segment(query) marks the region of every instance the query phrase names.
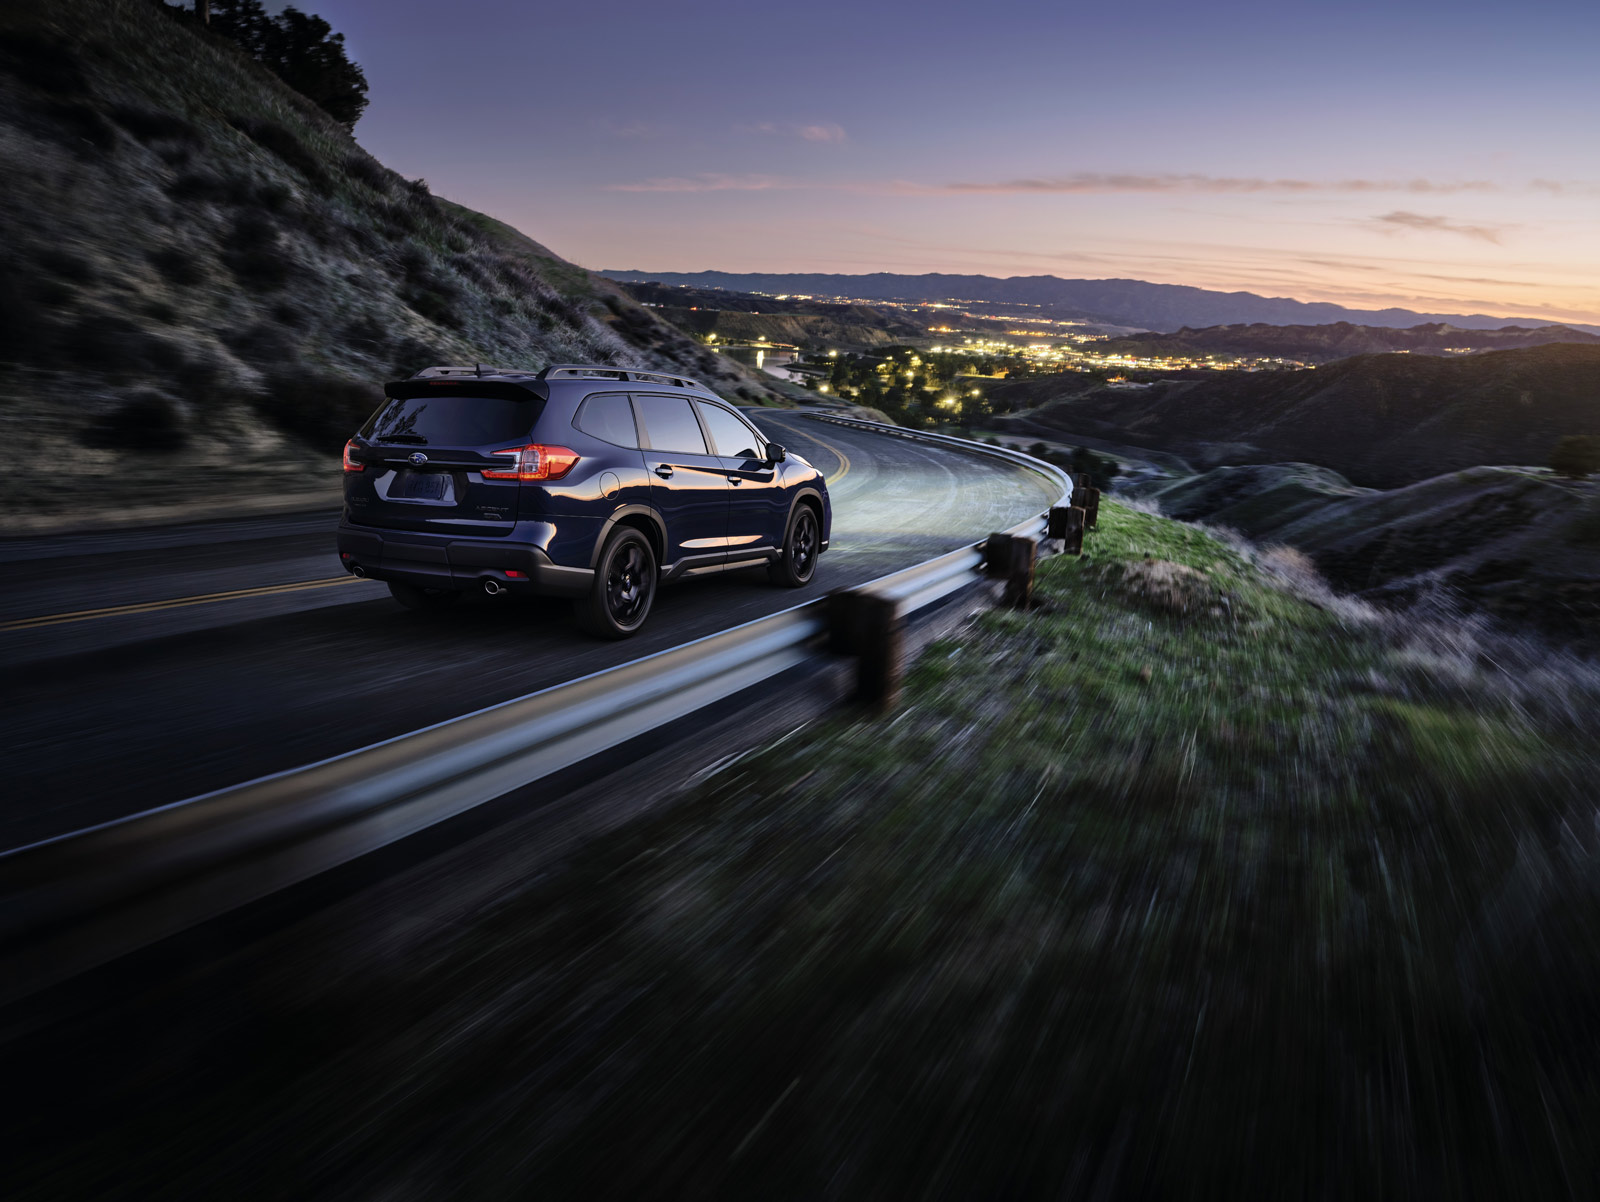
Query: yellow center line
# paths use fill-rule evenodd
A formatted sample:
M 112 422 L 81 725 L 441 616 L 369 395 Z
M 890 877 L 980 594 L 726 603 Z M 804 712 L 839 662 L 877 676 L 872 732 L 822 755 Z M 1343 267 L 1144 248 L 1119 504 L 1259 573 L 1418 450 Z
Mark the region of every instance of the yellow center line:
M 0 631 L 29 629 L 106 617 L 146 613 L 229 600 L 268 596 L 305 590 L 358 583 L 358 578 L 351 576 L 339 577 L 227 591 L 204 595 L 147 602 L 19 619 L 0 622 Z
M 840 468 L 836 474 L 824 477 L 826 482 L 830 487 L 835 485 L 849 474 L 851 467 L 851 461 L 845 453 L 833 444 L 817 436 L 808 430 L 803 431 L 796 429 L 793 433 L 817 443 L 834 455 L 840 462 Z

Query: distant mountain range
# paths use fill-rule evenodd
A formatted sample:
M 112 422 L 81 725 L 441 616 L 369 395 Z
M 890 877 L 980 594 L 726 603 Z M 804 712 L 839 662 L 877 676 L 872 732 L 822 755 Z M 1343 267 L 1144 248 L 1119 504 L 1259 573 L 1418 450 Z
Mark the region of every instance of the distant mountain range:
M 1399 308 L 1359 310 L 1338 305 L 1125 279 L 1064 279 L 1052 276 L 993 277 L 981 275 L 872 273 L 859 275 L 810 273 L 648 272 L 632 270 L 602 270 L 599 274 L 618 281 L 652 281 L 743 292 L 794 293 L 885 301 L 923 302 L 954 299 L 992 304 L 1039 306 L 1062 318 L 1157 331 L 1236 324 L 1307 325 L 1347 322 L 1372 326 L 1405 327 L 1435 322 L 1468 329 L 1497 329 L 1518 317 L 1424 313 Z M 1573 328 L 1600 335 L 1600 325 L 1574 324 Z M 1525 323 L 1542 324 L 1538 319 L 1521 318 Z
M 1225 325 L 1198 329 L 1184 328 L 1172 333 L 1144 333 L 1100 341 L 1095 348 L 1104 352 L 1146 357 L 1217 354 L 1246 357 L 1291 359 L 1311 363 L 1324 363 L 1356 355 L 1402 351 L 1425 354 L 1510 349 L 1561 342 L 1600 344 L 1600 336 L 1557 324 L 1532 328 L 1512 325 L 1494 329 L 1468 329 L 1444 323 L 1423 324 L 1406 329 L 1338 323 L 1323 325 Z

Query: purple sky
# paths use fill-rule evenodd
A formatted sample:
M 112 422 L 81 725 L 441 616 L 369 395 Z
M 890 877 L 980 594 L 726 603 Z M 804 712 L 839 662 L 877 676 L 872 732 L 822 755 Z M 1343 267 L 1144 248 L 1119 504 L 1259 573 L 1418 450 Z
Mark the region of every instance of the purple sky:
M 713 2 L 528 4 L 504 0 L 307 0 L 342 32 L 373 86 L 358 138 L 385 162 L 442 194 L 502 218 L 584 266 L 652 270 L 941 271 L 1137 278 L 1373 306 L 1533 314 L 1600 322 L 1600 4 L 1559 0 L 1312 4 L 1154 1 L 1140 5 L 835 3 L 778 6 Z

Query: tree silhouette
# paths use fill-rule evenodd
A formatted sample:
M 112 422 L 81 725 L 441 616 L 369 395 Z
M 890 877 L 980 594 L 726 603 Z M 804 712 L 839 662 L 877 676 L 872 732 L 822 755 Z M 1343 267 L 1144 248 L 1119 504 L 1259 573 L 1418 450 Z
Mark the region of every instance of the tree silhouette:
M 1600 472 L 1600 436 L 1568 436 L 1559 440 L 1551 454 L 1550 467 L 1559 474 L 1574 478 L 1582 478 Z
M 288 7 L 275 17 L 268 14 L 260 0 L 210 0 L 210 29 L 226 38 L 352 131 L 368 103 L 368 85 L 363 72 L 346 55 L 343 35 L 334 33 L 330 24 L 319 16 Z

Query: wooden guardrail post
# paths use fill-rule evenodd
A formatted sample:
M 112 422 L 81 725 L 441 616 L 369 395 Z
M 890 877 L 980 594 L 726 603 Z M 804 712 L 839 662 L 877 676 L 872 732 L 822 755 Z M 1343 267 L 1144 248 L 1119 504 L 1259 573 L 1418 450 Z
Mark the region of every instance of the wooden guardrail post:
M 1079 506 L 1053 506 L 1048 515 L 1048 537 L 1062 540 L 1064 554 L 1081 555 L 1085 522 L 1085 511 Z
M 985 574 L 1004 580 L 1003 604 L 1013 608 L 1026 608 L 1031 599 L 1035 563 L 1037 555 L 1037 540 L 1000 533 L 990 535 L 984 546 Z
M 857 662 L 853 700 L 873 710 L 889 710 L 898 703 L 903 672 L 903 618 L 898 600 L 866 592 L 840 590 L 829 594 L 827 610 L 830 650 L 854 656 Z
M 1076 485 L 1071 496 L 1071 506 L 1082 508 L 1085 514 L 1085 529 L 1092 529 L 1096 527 L 1100 494 L 1100 490 L 1084 485 Z

